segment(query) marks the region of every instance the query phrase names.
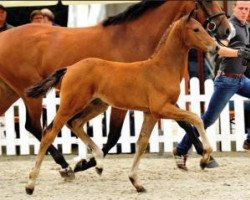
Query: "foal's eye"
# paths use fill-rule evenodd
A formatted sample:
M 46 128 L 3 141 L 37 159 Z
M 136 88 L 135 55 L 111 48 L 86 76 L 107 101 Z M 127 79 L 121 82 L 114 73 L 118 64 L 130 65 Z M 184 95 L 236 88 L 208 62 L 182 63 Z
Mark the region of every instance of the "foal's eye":
M 199 32 L 199 30 L 200 29 L 196 28 L 192 31 L 197 32 Z

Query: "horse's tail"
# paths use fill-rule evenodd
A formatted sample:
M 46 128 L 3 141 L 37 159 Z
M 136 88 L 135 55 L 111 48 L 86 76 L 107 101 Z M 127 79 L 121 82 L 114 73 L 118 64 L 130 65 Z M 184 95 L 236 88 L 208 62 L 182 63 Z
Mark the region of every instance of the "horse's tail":
M 68 68 L 63 68 L 58 70 L 57 70 L 52 74 L 48 77 L 40 81 L 26 90 L 26 95 L 29 97 L 33 98 L 37 98 L 45 95 L 46 93 L 60 82 L 62 76 L 66 73 L 67 69 Z

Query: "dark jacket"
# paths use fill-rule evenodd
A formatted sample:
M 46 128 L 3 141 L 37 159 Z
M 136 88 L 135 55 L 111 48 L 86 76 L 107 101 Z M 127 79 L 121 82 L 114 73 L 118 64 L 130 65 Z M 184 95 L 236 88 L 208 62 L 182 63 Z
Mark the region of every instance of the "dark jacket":
M 235 28 L 236 34 L 232 39 L 230 39 L 228 46 L 236 49 L 247 45 L 248 43 L 249 45 L 249 35 L 248 24 L 244 24 L 244 25 L 234 16 L 232 16 L 229 20 Z M 227 58 L 222 58 L 222 61 L 220 66 L 220 70 L 223 71 L 231 73 L 242 74 L 244 73 L 246 69 L 246 65 L 242 64 L 244 63 L 241 57 L 234 58 L 230 58 L 226 57 Z

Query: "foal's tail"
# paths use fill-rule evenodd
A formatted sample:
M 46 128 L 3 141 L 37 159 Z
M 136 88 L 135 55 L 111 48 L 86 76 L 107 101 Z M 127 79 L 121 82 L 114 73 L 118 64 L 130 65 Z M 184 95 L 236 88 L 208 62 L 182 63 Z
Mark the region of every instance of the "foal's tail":
M 62 76 L 66 73 L 67 69 L 68 68 L 63 68 L 58 70 L 57 70 L 52 74 L 48 77 L 40 81 L 26 90 L 26 95 L 29 97 L 33 98 L 37 98 L 45 95 L 46 93 L 60 82 Z

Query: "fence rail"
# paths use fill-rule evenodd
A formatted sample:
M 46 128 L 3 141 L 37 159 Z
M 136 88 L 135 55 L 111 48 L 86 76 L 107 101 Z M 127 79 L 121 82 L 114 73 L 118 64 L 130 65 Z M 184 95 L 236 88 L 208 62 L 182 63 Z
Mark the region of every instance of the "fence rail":
M 26 117 L 25 107 L 22 100 L 18 100 L 1 118 L 0 127 L 0 155 L 20 155 L 37 154 L 39 147 L 39 142 L 24 128 Z M 207 135 L 214 150 L 221 151 L 242 151 L 242 144 L 245 138 L 244 107 L 244 103 L 245 99 L 235 94 L 230 101 L 234 103 L 234 124 L 230 122 L 230 116 L 229 105 L 226 106 L 216 123 L 207 129 Z M 179 127 L 175 121 L 169 120 L 161 120 L 161 126 L 155 126 L 149 142 L 149 152 L 171 152 L 173 147 L 184 135 L 184 131 Z M 129 153 L 134 151 L 136 141 L 139 134 L 143 119 L 143 112 L 136 111 L 127 115 L 122 129 L 122 133 L 117 145 L 111 149 L 110 153 L 117 153 L 118 150 L 124 153 Z M 205 94 L 201 96 L 199 89 L 199 79 L 193 78 L 190 82 L 190 94 L 184 96 L 184 81 L 181 85 L 181 94 L 178 101 L 178 105 L 185 109 L 188 104 L 189 109 L 201 116 L 201 103 L 204 103 L 206 109 L 211 95 L 213 91 L 213 82 L 209 80 L 205 82 Z M 69 154 L 73 152 L 85 158 L 87 152 L 86 146 L 65 127 L 63 127 L 62 131 L 53 144 L 61 149 L 63 154 Z M 105 114 L 105 119 L 103 114 L 98 116 L 89 122 L 84 128 L 89 130 L 93 129 L 93 134 L 92 138 L 100 148 L 107 142 L 107 134 L 109 130 L 110 107 Z M 49 123 L 54 118 L 58 104 L 60 99 L 55 95 L 55 91 L 51 91 L 44 99 L 43 103 L 47 110 L 47 119 Z M 18 123 L 14 121 L 16 113 L 18 113 Z M 133 119 L 131 116 L 133 113 Z

